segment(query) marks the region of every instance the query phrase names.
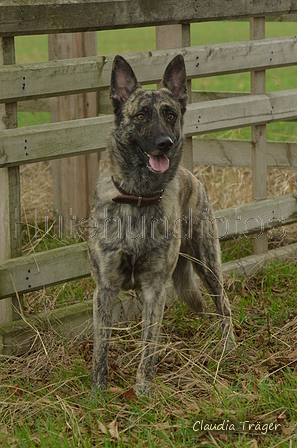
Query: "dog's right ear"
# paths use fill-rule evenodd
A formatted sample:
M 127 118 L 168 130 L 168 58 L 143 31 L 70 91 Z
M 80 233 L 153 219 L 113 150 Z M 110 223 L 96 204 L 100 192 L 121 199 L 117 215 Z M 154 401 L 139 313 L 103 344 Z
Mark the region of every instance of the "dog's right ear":
M 128 98 L 136 89 L 141 87 L 137 80 L 133 70 L 126 60 L 122 56 L 118 55 L 114 59 L 113 66 L 111 74 L 110 96 L 115 112 L 120 108 L 121 104 L 127 100 Z

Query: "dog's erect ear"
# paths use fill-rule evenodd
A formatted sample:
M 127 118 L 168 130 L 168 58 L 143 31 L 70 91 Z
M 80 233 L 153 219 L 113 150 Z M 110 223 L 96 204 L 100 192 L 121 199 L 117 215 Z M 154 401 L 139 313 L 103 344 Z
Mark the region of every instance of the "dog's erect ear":
M 118 55 L 114 58 L 113 66 L 111 76 L 110 97 L 115 110 L 116 112 L 123 102 L 127 100 L 127 99 L 136 88 L 140 86 L 135 75 L 133 70 L 126 60 L 122 56 Z
M 183 114 L 185 111 L 187 100 L 186 72 L 186 70 L 183 55 L 177 55 L 168 65 L 164 73 L 163 78 L 160 87 L 164 87 L 170 90 L 173 95 L 180 101 Z

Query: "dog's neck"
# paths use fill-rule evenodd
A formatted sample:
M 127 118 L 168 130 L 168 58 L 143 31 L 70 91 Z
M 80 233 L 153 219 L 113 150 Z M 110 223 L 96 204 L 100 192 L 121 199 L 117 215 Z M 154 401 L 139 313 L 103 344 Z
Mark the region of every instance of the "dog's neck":
M 151 195 L 146 196 L 140 195 L 134 192 L 131 194 L 127 192 L 121 187 L 120 183 L 116 181 L 113 177 L 111 177 L 113 184 L 120 194 L 116 196 L 111 200 L 116 203 L 134 205 L 138 207 L 145 207 L 154 205 L 161 201 L 164 190 L 158 191 Z

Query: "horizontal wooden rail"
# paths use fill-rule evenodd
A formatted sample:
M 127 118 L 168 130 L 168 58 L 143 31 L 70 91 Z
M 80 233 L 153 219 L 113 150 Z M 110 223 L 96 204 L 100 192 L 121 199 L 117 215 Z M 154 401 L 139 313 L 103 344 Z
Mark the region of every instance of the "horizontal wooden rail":
M 252 156 L 253 146 L 251 141 L 234 140 L 226 139 L 199 139 L 193 138 L 193 161 L 194 165 L 202 165 L 232 167 L 252 167 Z M 267 168 L 297 169 L 297 143 L 287 142 L 279 142 L 267 141 Z
M 265 230 L 270 231 L 269 238 L 273 240 L 276 235 L 278 239 L 284 238 L 285 234 L 284 226 L 297 221 L 297 198 L 294 194 L 290 194 L 272 198 L 256 201 L 236 207 L 220 210 L 215 212 L 216 221 L 218 226 L 219 236 L 220 240 L 223 241 L 242 236 L 249 237 L 251 234 L 253 239 L 260 237 Z M 274 229 L 281 227 L 283 228 L 275 233 Z M 207 219 L 207 214 L 202 217 Z M 193 222 L 193 227 L 196 225 Z
M 0 0 L 0 35 L 4 36 L 86 31 L 134 27 L 149 26 L 217 20 L 238 19 L 244 19 L 250 17 L 264 16 L 297 13 L 297 0 L 272 0 L 268 2 L 263 0 L 252 1 L 246 0 L 213 0 L 210 8 L 208 0 L 184 0 L 182 4 L 176 0 L 160 0 L 152 2 L 144 2 L 140 0 L 103 1 L 99 0 L 78 0 L 66 2 L 65 0 L 33 0 Z
M 110 130 L 113 120 L 113 116 L 105 116 L 86 119 L 82 119 L 21 128 L 16 129 L 16 133 L 11 132 L 11 130 L 0 132 L 0 167 L 13 165 L 17 163 L 17 159 L 22 164 L 30 163 L 43 160 L 47 160 L 78 155 L 105 149 L 107 136 Z
M 33 291 L 45 287 L 90 275 L 89 267 L 87 259 L 87 243 L 86 242 L 8 260 L 0 264 L 0 298 L 10 297 L 17 291 L 21 293 Z M 294 195 L 287 195 L 247 204 L 237 207 L 214 212 L 218 226 L 220 240 L 234 239 L 240 236 L 256 238 L 265 230 L 270 230 L 270 238 L 278 237 L 282 238 L 284 234 L 283 226 L 297 221 L 297 201 Z M 201 219 L 207 219 L 207 211 L 206 211 Z M 191 222 L 192 228 L 195 229 L 196 222 Z
M 290 261 L 290 258 L 297 258 L 297 243 L 293 244 L 289 245 L 270 250 L 267 252 L 253 255 L 232 261 L 224 263 L 223 266 L 223 272 L 224 276 L 228 277 L 232 273 L 238 276 L 249 276 L 253 275 L 266 264 L 270 262 L 274 262 L 279 261 L 286 260 Z
M 41 334 L 48 328 L 53 329 L 61 335 L 71 337 L 81 334 L 90 334 L 92 331 L 93 320 L 92 319 L 93 307 L 92 300 L 88 300 L 83 302 L 50 311 L 44 312 L 37 315 L 28 317 L 14 321 L 9 322 L 4 324 L 0 324 L 0 355 L 20 355 L 31 349 L 32 351 L 32 346 L 36 347 L 40 342 L 36 337 L 36 331 L 40 330 Z M 127 322 L 132 321 L 141 314 L 139 302 L 137 300 L 131 301 L 131 295 L 121 293 L 118 297 L 115 304 L 113 312 L 115 323 Z
M 220 91 L 204 91 L 192 90 L 192 102 L 200 102 L 209 100 L 222 99 L 241 96 L 246 95 L 250 95 L 250 93 L 246 92 Z M 41 98 L 43 99 L 26 100 L 18 102 L 18 112 L 50 112 L 50 98 Z M 113 114 L 113 108 L 109 96 L 109 89 L 106 90 L 102 90 L 99 92 L 99 96 L 100 112 L 103 114 Z
M 144 84 L 151 84 L 161 80 L 165 65 L 177 54 L 182 53 L 185 59 L 188 78 L 194 78 L 263 69 L 287 66 L 297 64 L 297 36 L 279 38 L 193 47 L 174 50 L 159 51 L 136 53 L 125 55 L 135 71 L 140 82 Z M 110 76 L 114 55 L 109 55 L 105 57 L 90 57 L 31 64 L 14 65 L 0 69 L 0 103 L 18 101 L 76 93 L 108 88 L 110 83 Z
M 90 273 L 87 254 L 87 247 L 85 242 L 73 245 L 12 259 L 0 264 L 0 297 L 8 297 L 17 293 L 34 291 L 43 287 L 53 285 L 88 276 Z
M 201 103 L 195 103 L 188 105 L 185 122 L 184 131 L 186 137 L 211 132 L 256 125 L 297 118 L 297 107 L 293 104 L 297 99 L 297 88 L 291 90 L 283 91 L 257 95 L 249 95 L 241 97 L 210 101 Z
M 248 92 L 222 91 L 206 91 L 192 90 L 192 103 L 199 102 L 210 101 L 212 100 L 232 98 L 244 96 L 248 96 L 251 94 Z M 45 99 L 31 100 L 20 102 L 18 104 L 18 111 L 25 112 L 50 112 L 50 99 L 46 98 Z M 105 90 L 100 92 L 100 111 L 102 111 L 102 114 L 112 114 L 113 110 L 112 105 L 109 98 L 109 90 Z
M 11 130 L 0 131 L 0 167 L 10 166 L 76 155 L 106 149 L 106 138 L 113 122 L 113 116 L 98 117 L 27 127 Z M 297 118 L 297 88 L 292 90 L 269 93 L 261 95 L 248 95 L 239 97 L 195 103 L 189 105 L 186 113 L 184 131 L 186 137 L 223 130 Z

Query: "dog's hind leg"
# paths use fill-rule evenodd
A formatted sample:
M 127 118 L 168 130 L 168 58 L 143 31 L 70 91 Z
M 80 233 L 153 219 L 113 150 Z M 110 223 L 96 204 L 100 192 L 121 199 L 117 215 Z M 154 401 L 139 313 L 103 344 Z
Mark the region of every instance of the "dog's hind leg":
M 230 305 L 227 297 L 224 292 L 220 258 L 220 250 L 218 240 L 213 240 L 211 244 L 209 240 L 206 245 L 201 241 L 200 249 L 199 251 L 198 260 L 193 261 L 193 265 L 194 269 L 199 276 L 212 298 L 216 306 L 220 318 L 222 341 L 224 349 L 228 352 L 232 350 L 235 346 L 235 341 L 233 332 L 233 328 Z
M 225 350 L 230 352 L 235 346 L 235 342 L 229 300 L 224 292 L 222 271 L 221 266 L 221 258 L 220 247 L 215 220 L 210 205 L 209 206 L 210 217 L 208 221 L 203 222 L 204 227 L 203 230 L 204 236 L 201 237 L 202 232 L 198 225 L 195 231 L 193 231 L 193 238 L 187 241 L 188 248 L 187 252 L 190 256 L 194 270 L 199 276 L 212 298 L 215 304 L 220 317 L 222 338 L 222 342 Z
M 187 303 L 191 308 L 199 314 L 202 314 L 204 310 L 203 298 L 197 281 L 198 280 L 195 276 L 192 264 L 190 260 L 181 255 L 180 255 L 176 266 L 172 276 L 175 289 L 180 299 Z

